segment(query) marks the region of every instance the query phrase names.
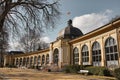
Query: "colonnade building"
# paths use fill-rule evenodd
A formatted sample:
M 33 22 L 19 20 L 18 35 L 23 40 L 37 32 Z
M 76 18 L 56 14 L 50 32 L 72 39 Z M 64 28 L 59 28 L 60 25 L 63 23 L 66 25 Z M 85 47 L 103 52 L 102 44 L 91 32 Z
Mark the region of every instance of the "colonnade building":
M 13 64 L 17 66 L 24 66 L 28 67 L 33 66 L 52 66 L 57 67 L 60 69 L 65 66 L 68 65 L 76 65 L 74 64 L 83 65 L 87 65 L 100 66 L 104 66 L 110 68 L 114 67 L 115 68 L 120 67 L 120 19 L 115 20 L 101 27 L 90 32 L 86 34 L 83 34 L 82 31 L 77 28 L 72 26 L 72 20 L 69 20 L 68 22 L 68 26 L 63 29 L 58 33 L 58 38 L 57 36 L 56 41 L 50 43 L 50 45 L 48 49 L 38 51 L 25 54 L 9 55 L 5 55 L 4 61 L 4 65 L 9 64 Z

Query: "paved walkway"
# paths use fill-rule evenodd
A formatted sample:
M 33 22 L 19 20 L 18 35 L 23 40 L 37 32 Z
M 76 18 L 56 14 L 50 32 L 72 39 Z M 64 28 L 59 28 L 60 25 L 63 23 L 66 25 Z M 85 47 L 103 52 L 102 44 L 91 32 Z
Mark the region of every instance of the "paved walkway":
M 11 68 L 13 69 L 7 68 L 0 68 L 0 80 L 116 80 L 113 78 L 98 76 L 87 76 L 76 74 L 78 75 L 74 74 L 69 74 L 59 73 L 55 72 L 57 73 L 53 72 L 43 72 L 35 70 L 29 69 L 19 69 Z

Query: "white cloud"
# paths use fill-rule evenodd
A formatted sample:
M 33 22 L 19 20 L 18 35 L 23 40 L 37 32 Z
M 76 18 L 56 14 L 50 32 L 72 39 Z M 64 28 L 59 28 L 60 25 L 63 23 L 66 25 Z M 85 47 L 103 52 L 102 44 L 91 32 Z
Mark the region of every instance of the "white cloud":
M 9 47 L 10 45 L 9 50 L 23 50 L 19 42 L 15 41 L 17 42 L 10 42 L 9 45 Z M 47 43 L 50 43 L 50 38 L 46 36 L 41 38 L 41 39 Z
M 50 38 L 46 36 L 41 38 L 43 39 L 42 40 L 46 42 L 46 43 L 50 43 Z
M 109 10 L 104 11 L 106 12 L 95 13 L 87 14 L 77 17 L 76 16 L 73 20 L 73 26 L 78 27 L 76 28 L 82 29 L 80 30 L 84 33 L 87 33 L 95 29 L 104 25 L 109 22 L 109 21 L 112 17 L 111 16 L 113 12 L 114 11 L 107 9 Z
M 9 45 L 9 47 L 10 45 L 9 50 L 22 50 L 21 46 L 19 42 L 10 42 Z

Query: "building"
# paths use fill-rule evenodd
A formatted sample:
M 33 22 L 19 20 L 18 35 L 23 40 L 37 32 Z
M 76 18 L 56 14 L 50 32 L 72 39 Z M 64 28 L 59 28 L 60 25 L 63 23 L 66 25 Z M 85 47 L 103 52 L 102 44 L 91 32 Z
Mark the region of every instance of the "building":
M 30 54 L 25 54 L 13 55 L 11 59 L 13 59 L 14 60 L 10 60 L 7 58 L 11 56 L 7 55 L 5 56 L 7 56 L 4 61 L 5 61 L 4 64 L 7 64 L 11 62 L 9 61 L 13 61 L 14 65 L 20 66 L 24 66 L 28 67 L 33 66 L 51 66 L 56 67 L 59 69 L 67 65 L 72 65 L 76 64 L 81 65 L 87 65 L 100 66 L 104 66 L 110 68 L 115 68 L 120 67 L 120 41 L 120 19 L 118 19 L 116 20 L 111 22 L 101 27 L 86 34 L 83 34 L 81 30 L 72 26 L 72 20 L 69 20 L 68 22 L 68 26 L 62 30 L 58 33 L 58 36 L 54 42 L 50 43 L 50 47 L 47 49 L 35 52 L 29 53 Z

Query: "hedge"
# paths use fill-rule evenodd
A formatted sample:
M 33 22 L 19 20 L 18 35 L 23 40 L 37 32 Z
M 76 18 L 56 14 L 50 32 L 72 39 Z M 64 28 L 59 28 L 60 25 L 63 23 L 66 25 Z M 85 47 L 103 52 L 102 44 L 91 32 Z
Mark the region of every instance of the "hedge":
M 114 71 L 114 76 L 115 76 L 117 80 L 120 80 L 120 68 L 116 68 Z
M 110 72 L 107 68 L 103 67 L 100 67 L 92 66 L 90 67 L 86 67 L 85 69 L 89 71 L 89 74 L 102 76 L 110 76 Z

